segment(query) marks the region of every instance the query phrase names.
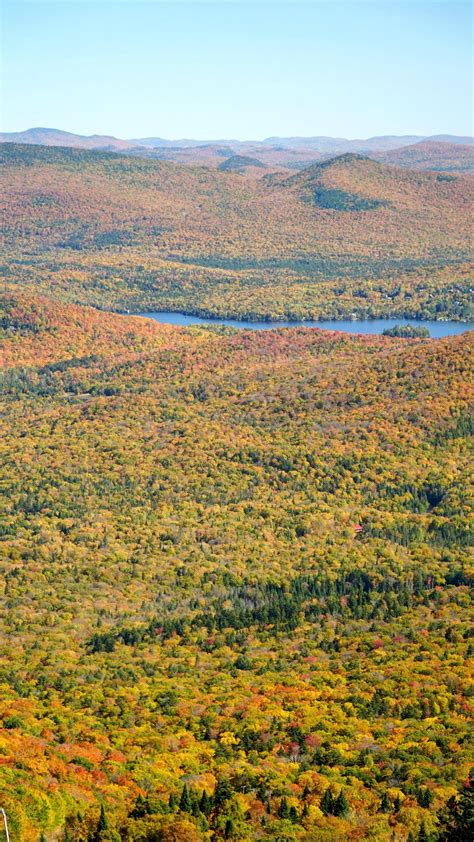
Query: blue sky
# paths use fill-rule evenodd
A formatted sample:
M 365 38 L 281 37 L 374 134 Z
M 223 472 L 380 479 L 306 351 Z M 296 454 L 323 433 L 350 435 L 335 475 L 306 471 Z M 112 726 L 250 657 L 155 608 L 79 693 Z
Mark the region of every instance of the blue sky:
M 322 135 L 363 137 L 379 134 L 472 133 L 471 74 L 472 70 L 470 4 L 440 0 L 436 2 L 380 1 L 339 2 L 335 0 L 220 2 L 100 0 L 17 0 L 3 3 L 2 128 L 11 132 L 34 126 L 56 127 L 83 134 L 102 133 L 125 137 L 143 136 L 258 139 L 273 135 Z

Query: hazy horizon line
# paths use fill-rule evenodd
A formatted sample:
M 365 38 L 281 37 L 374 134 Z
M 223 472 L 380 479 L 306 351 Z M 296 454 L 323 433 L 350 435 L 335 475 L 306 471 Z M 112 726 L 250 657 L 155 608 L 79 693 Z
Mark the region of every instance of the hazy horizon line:
M 415 131 L 408 133 L 386 132 L 382 134 L 369 134 L 365 136 L 335 135 L 321 133 L 295 134 L 268 134 L 264 137 L 238 137 L 227 135 L 199 137 L 192 134 L 174 136 L 151 132 L 143 135 L 131 135 L 127 136 L 106 131 L 95 131 L 91 133 L 44 125 L 31 125 L 26 128 L 20 129 L 5 129 L 0 126 L 0 134 L 23 134 L 33 131 L 55 131 L 86 138 L 101 137 L 109 137 L 117 140 L 136 141 L 153 138 L 168 141 L 193 141 L 206 142 L 233 141 L 241 143 L 250 142 L 262 143 L 267 140 L 292 138 L 305 139 L 325 138 L 333 140 L 370 140 L 376 138 L 388 138 L 421 137 L 426 138 L 442 136 L 474 138 L 474 134 L 469 133 L 463 134 L 453 131 L 423 132 Z

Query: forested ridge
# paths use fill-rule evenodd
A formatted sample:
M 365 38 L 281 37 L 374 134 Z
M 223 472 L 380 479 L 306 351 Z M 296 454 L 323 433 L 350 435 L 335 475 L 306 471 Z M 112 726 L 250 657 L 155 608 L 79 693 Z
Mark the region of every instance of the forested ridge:
M 12 840 L 111 841 L 290 840 L 468 840 L 472 830 L 472 524 L 469 494 L 472 335 L 466 334 L 441 340 L 356 335 L 304 329 L 255 332 L 217 328 L 180 329 L 53 300 L 28 286 L 12 284 L 4 293 L 0 318 L 4 428 L 1 440 L 4 501 L 0 597 L 0 804 L 8 813 Z M 25 202 L 46 176 L 51 190 L 52 163 L 31 161 Z M 33 250 L 34 227 L 24 233 L 36 272 L 44 245 L 57 236 L 51 223 Z M 304 214 L 312 208 L 313 171 L 302 184 Z M 80 180 L 74 160 L 61 176 Z M 87 288 L 86 270 L 73 295 Z M 33 274 L 40 290 L 52 282 Z M 66 282 L 54 291 L 67 299 Z
M 471 173 L 474 169 L 474 151 L 470 137 L 444 135 L 431 137 L 409 136 L 396 138 L 378 137 L 360 141 L 352 141 L 339 138 L 282 138 L 274 137 L 262 142 L 226 140 L 216 141 L 168 141 L 158 138 L 146 138 L 129 141 L 110 136 L 82 136 L 59 130 L 38 127 L 22 132 L 0 133 L 0 143 L 71 147 L 85 150 L 112 151 L 127 155 L 173 161 L 177 163 L 217 167 L 228 164 L 233 170 L 242 168 L 235 159 L 244 159 L 246 167 L 252 158 L 252 166 L 265 166 L 289 172 L 349 152 L 366 154 L 376 160 L 409 168 L 442 172 Z
M 254 167 L 228 171 L 97 151 L 6 143 L 0 145 L 3 217 L 3 280 L 28 286 L 66 302 L 91 305 L 109 310 L 139 312 L 167 309 L 214 316 L 265 319 L 302 319 L 391 316 L 465 320 L 471 318 L 472 274 L 471 217 L 474 181 L 467 176 L 402 169 L 350 153 L 309 167 L 293 175 Z

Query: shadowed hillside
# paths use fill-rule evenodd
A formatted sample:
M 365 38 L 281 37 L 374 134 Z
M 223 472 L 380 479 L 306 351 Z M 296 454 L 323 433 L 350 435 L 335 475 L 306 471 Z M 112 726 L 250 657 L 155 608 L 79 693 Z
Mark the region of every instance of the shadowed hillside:
M 241 172 L 250 168 L 265 168 L 265 165 L 258 159 L 242 155 L 234 155 L 224 161 L 219 167 L 220 170 L 225 172 L 230 171 L 236 171 Z

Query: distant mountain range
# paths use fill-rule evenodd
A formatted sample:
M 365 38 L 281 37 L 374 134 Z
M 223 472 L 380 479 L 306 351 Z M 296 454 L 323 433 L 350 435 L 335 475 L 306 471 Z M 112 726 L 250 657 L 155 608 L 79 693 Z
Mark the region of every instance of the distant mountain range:
M 277 145 L 287 148 L 310 148 L 320 152 L 357 152 L 361 153 L 370 151 L 395 149 L 427 140 L 455 144 L 474 145 L 474 138 L 451 135 L 421 136 L 415 135 L 407 136 L 377 136 L 366 139 L 350 139 L 319 136 L 315 137 L 298 137 L 284 138 L 272 137 L 262 141 L 262 145 Z
M 32 128 L 23 132 L 9 133 L 0 133 L 0 142 L 22 143 L 35 145 L 56 146 L 115 152 L 173 161 L 177 163 L 212 166 L 241 172 L 250 168 L 269 167 L 280 169 L 298 170 L 341 154 L 354 153 L 367 155 L 377 160 L 403 167 L 458 172 L 474 172 L 474 138 L 451 135 L 439 135 L 427 137 L 415 135 L 397 136 L 381 136 L 364 139 L 350 139 L 321 136 L 309 137 L 269 137 L 261 141 L 241 141 L 233 139 L 203 141 L 192 139 L 169 140 L 158 137 L 122 139 L 106 135 L 85 136 L 50 128 Z M 249 160 L 238 163 L 241 158 L 253 159 L 249 168 Z
M 0 133 L 0 142 L 9 142 L 97 149 L 117 149 L 122 150 L 133 147 L 186 149 L 211 145 L 237 149 L 265 147 L 279 147 L 283 149 L 310 149 L 322 153 L 330 153 L 382 151 L 403 147 L 425 141 L 433 141 L 453 144 L 474 145 L 474 138 L 451 135 L 421 136 L 417 135 L 397 136 L 377 136 L 366 139 L 351 139 L 322 136 L 302 137 L 269 137 L 260 141 L 251 140 L 241 141 L 234 139 L 203 140 L 189 139 L 179 139 L 173 140 L 155 137 L 128 139 L 120 139 L 113 136 L 95 134 L 90 136 L 86 136 L 51 128 L 36 127 L 20 132 L 8 132 Z

